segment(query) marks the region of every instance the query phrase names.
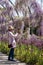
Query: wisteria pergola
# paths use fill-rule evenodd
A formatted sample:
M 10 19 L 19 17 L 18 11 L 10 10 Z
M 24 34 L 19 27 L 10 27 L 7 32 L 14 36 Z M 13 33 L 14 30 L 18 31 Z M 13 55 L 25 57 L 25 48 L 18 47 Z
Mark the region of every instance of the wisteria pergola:
M 32 37 L 27 39 L 21 38 L 22 36 L 20 37 L 20 42 L 27 43 L 28 44 L 29 41 L 30 43 L 34 43 L 34 45 L 38 46 L 38 45 L 41 45 L 39 47 L 41 46 L 42 47 L 43 44 L 43 38 L 42 39 L 38 37 L 38 36 L 43 36 L 43 11 L 41 10 L 41 7 L 40 7 L 39 3 L 36 2 L 36 0 L 16 0 L 15 5 L 14 5 L 11 0 L 0 0 L 0 4 L 2 7 L 0 7 L 0 36 L 2 40 L 3 34 L 6 34 L 8 25 L 13 25 L 17 30 L 20 29 L 20 31 L 23 34 L 24 33 L 24 28 L 27 28 L 28 27 L 28 29 L 27 29 L 28 31 L 25 32 L 28 32 L 29 34 L 28 34 L 28 37 Z M 30 35 L 30 28 L 34 29 L 33 28 L 36 28 L 36 27 L 39 28 L 37 30 L 38 31 L 38 36 L 34 35 L 32 36 L 32 35 Z M 41 0 L 41 2 L 43 1 Z M 20 17 L 22 15 L 22 17 Z M 37 39 L 37 37 L 39 38 Z M 38 42 L 38 44 L 36 44 Z M 17 15 L 15 16 L 15 15 Z M 31 39 L 29 40 L 29 39 Z M 34 41 L 36 41 L 34 42 Z M 15 14 L 16 13 L 16 14 Z M 21 13 L 22 13 L 22 14 Z M 32 32 L 33 33 L 33 32 Z M 7 36 L 6 36 L 7 37 Z M 35 42 L 36 42 L 36 43 Z M 41 44 L 40 44 L 41 43 Z
M 43 25 L 41 25 L 43 23 L 42 19 L 43 20 L 43 12 L 41 10 L 40 6 L 38 6 L 39 4 L 36 2 L 36 0 L 35 1 L 34 0 L 28 0 L 26 1 L 26 0 L 16 0 L 15 4 L 13 4 L 11 0 L 0 0 L 0 4 L 2 7 L 0 7 L 0 23 L 2 24 L 0 25 L 2 29 L 2 25 L 4 25 L 5 24 L 6 25 L 7 24 L 8 25 L 8 24 L 16 25 L 14 24 L 15 23 L 15 19 L 17 19 L 18 21 L 24 21 L 24 23 L 23 23 L 21 28 L 22 28 L 23 31 L 24 25 L 27 24 L 27 26 L 31 27 L 31 26 L 37 27 L 37 26 L 40 26 L 41 29 L 41 31 L 42 32 L 41 35 L 43 35 L 43 31 L 42 28 L 43 28 Z M 31 7 L 34 10 L 34 13 L 31 12 Z M 16 14 L 17 15 L 16 18 L 15 18 L 15 14 L 14 14 L 16 12 Z M 22 13 L 22 17 L 21 18 L 19 18 L 21 16 L 20 14 Z M 42 3 L 42 0 L 41 0 L 41 3 Z M 3 24 L 3 22 L 6 22 Z M 41 22 L 41 24 L 38 23 Z M 19 18 L 19 20 L 17 18 Z M 22 20 L 20 20 L 22 18 Z M 36 5 L 34 6 L 34 5 Z M 21 12 L 19 13 L 19 12 Z M 27 21 L 27 20 L 29 20 Z M 14 21 L 12 22 L 12 21 Z M 30 3 L 30 4 L 29 4 Z M 29 4 L 29 5 L 28 4 Z M 26 20 L 26 21 L 25 20 Z M 37 22 L 36 21 L 37 21 Z

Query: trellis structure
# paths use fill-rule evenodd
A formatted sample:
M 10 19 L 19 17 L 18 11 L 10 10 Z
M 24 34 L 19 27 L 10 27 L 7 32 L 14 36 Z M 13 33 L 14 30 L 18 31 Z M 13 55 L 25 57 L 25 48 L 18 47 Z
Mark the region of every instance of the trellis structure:
M 41 34 L 43 36 L 43 30 L 42 29 L 43 29 L 43 14 L 41 13 L 41 15 L 38 15 L 38 18 L 39 20 L 37 20 L 37 17 L 35 18 L 34 15 L 32 15 L 33 17 L 30 16 L 30 17 L 24 17 L 20 20 L 20 18 L 18 17 L 19 19 L 16 19 L 12 16 L 13 11 L 14 10 L 13 7 L 15 7 L 14 4 L 9 0 L 10 3 L 13 5 L 13 7 L 10 6 L 8 7 L 9 3 L 8 3 L 5 0 L 1 2 L 0 3 L 3 8 L 1 8 L 3 11 L 0 13 L 0 22 L 1 22 L 1 24 L 0 27 L 3 29 L 3 27 L 4 25 L 8 27 L 8 26 L 10 24 L 10 25 L 14 25 L 14 27 L 16 27 L 15 24 L 17 25 L 17 22 L 19 24 L 20 21 L 20 26 L 18 24 L 17 29 L 20 27 L 21 31 L 23 33 L 22 31 L 24 31 L 24 27 L 29 27 L 30 28 L 33 25 L 33 28 L 35 26 L 37 27 L 37 24 L 39 24 L 39 22 L 41 22 L 42 21 L 41 25 L 40 25 L 40 28 L 41 30 L 40 30 Z M 3 38 L 3 34 L 2 34 L 3 33 L 3 30 L 2 31 L 1 33 Z M 19 17 L 17 10 L 16 10 L 16 12 Z M 5 3 L 6 6 L 3 5 Z M 31 12 L 30 12 L 30 15 L 31 15 Z M 12 22 L 10 22 L 10 19 Z M 9 11 L 7 9 L 9 9 Z M 35 16 L 37 16 L 36 14 Z M 36 21 L 38 22 L 36 23 Z M 3 9 L 4 8 L 4 10 Z M 31 11 L 29 10 L 29 11 Z M 3 22 L 5 22 L 3 23 Z M 33 23 L 35 23 L 33 24 Z M 6 29 L 6 27 L 5 28 Z M 7 5 L 6 4 L 7 4 Z M 10 10 L 11 10 L 11 11 Z M 6 17 L 6 18 L 5 18 Z M 23 23 L 22 22 L 23 22 Z M 42 28 L 42 29 L 41 28 Z

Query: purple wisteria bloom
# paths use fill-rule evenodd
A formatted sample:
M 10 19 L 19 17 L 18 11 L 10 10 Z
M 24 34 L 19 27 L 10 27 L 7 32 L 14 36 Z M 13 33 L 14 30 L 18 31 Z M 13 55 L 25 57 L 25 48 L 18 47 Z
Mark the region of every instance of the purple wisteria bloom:
M 40 6 L 36 1 L 32 1 L 34 2 L 31 2 L 31 7 L 33 8 L 34 12 L 35 13 L 37 14 L 35 15 L 41 15 L 42 13 L 42 11 Z

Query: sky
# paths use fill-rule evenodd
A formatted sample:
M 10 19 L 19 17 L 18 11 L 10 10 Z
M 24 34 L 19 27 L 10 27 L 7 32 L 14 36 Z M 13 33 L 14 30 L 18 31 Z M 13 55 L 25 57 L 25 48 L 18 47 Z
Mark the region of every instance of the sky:
M 41 6 L 41 0 L 36 0 L 40 5 L 42 8 L 43 10 L 43 2 Z M 14 0 L 10 0 L 14 3 L 16 1 Z M 42 0 L 42 1 L 43 1 L 43 0 Z
M 43 2 L 42 2 L 42 5 L 41 5 L 41 0 L 36 0 L 40 5 L 42 7 L 43 10 Z M 11 0 L 14 5 L 15 0 Z M 43 0 L 42 0 L 43 1 Z
M 43 3 L 41 3 L 41 0 L 36 0 L 40 5 L 43 11 Z M 14 5 L 15 0 L 11 0 Z M 22 16 L 22 13 L 21 13 L 18 15 Z M 16 12 L 14 13 L 15 15 L 16 17 Z M 43 0 L 42 0 L 42 1 L 43 1 Z
M 42 8 L 43 11 L 43 2 L 41 6 L 41 0 L 36 0 L 40 5 Z M 14 5 L 15 0 L 11 0 Z M 14 12 L 15 16 L 17 16 L 16 11 L 15 14 Z M 21 16 L 22 16 L 22 13 L 18 14 Z M 43 0 L 42 0 L 42 1 L 43 1 Z
M 14 0 L 10 0 L 14 3 L 16 1 Z
M 38 2 L 42 8 L 43 10 L 43 2 L 41 3 L 41 0 L 35 0 L 38 1 Z M 42 0 L 43 1 L 43 0 Z

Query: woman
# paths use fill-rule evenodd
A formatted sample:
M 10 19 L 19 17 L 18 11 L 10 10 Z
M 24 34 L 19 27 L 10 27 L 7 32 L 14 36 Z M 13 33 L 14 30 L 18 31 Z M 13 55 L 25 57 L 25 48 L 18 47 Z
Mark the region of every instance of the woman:
M 8 29 L 8 34 L 9 44 L 10 50 L 8 58 L 8 60 L 13 61 L 14 57 L 14 49 L 16 46 L 15 36 L 16 38 L 18 34 L 17 32 L 15 35 L 13 34 L 14 28 L 11 26 L 9 26 Z

